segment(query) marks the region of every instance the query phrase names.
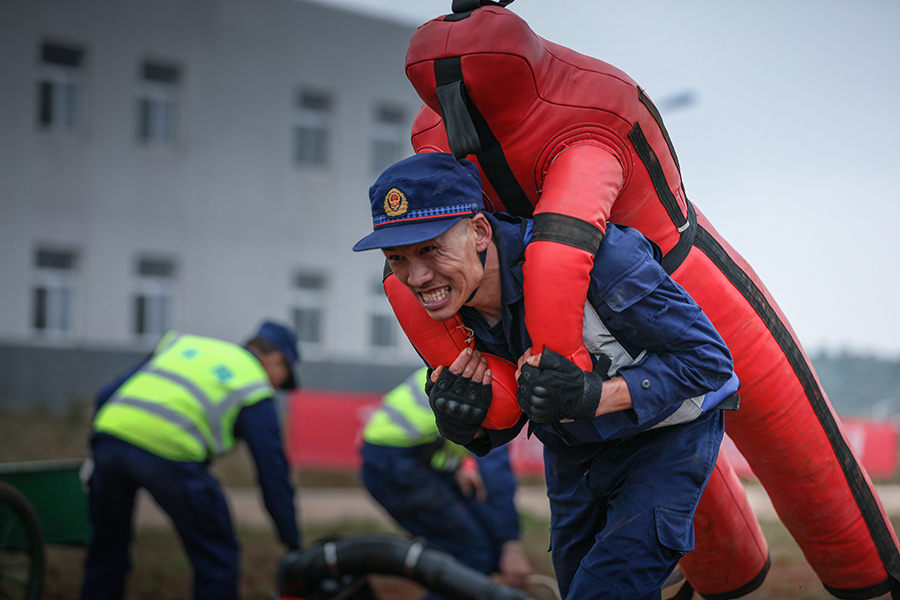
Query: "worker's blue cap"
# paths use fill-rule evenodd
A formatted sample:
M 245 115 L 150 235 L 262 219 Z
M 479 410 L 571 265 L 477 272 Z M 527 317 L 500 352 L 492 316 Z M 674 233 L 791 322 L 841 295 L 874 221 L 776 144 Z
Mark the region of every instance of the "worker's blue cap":
M 289 376 L 287 381 L 281 386 L 285 389 L 296 389 L 299 385 L 299 376 L 297 370 L 300 360 L 300 354 L 296 334 L 289 328 L 272 320 L 266 320 L 261 325 L 253 337 L 262 339 L 268 342 L 277 350 L 283 354 L 289 365 Z
M 417 244 L 441 235 L 465 217 L 471 217 L 483 209 L 481 182 L 477 167 L 470 161 L 463 159 L 458 161 L 449 153 L 425 153 L 412 156 L 392 165 L 381 174 L 369 190 L 374 231 L 362 239 L 352 248 L 359 251 Z

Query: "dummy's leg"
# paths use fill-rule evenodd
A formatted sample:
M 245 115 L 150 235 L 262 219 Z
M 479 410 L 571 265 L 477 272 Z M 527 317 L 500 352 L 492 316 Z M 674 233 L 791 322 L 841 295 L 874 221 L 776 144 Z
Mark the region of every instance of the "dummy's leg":
M 736 372 L 742 382 L 740 410 L 726 417 L 726 429 L 767 491 L 778 514 L 829 591 L 840 598 L 870 598 L 885 594 L 900 576 L 900 555 L 892 525 L 886 516 L 872 484 L 848 442 L 847 437 L 789 323 L 753 271 L 698 213 L 701 228 L 689 257 L 673 275 L 702 306 L 732 351 Z
M 745 491 L 724 451 L 720 449 L 718 460 L 696 511 L 694 520 L 695 536 L 695 549 L 682 558 L 679 564 L 685 577 L 694 590 L 706 597 L 722 600 L 744 596 L 762 585 L 770 565 L 768 547 L 759 524 L 746 497 Z

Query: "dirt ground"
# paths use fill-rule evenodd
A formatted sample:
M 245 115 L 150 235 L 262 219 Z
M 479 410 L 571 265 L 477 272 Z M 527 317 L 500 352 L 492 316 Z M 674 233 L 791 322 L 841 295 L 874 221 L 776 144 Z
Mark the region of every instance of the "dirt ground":
M 255 485 L 251 462 L 242 448 L 217 463 L 214 469 L 226 487 L 241 537 L 243 570 L 242 593 L 245 600 L 272 600 L 275 565 L 284 552 L 274 537 Z M 298 505 L 307 542 L 327 536 L 371 532 L 376 528 L 398 531 L 358 484 L 355 474 L 326 472 L 297 473 Z M 191 572 L 167 519 L 143 496 L 139 501 L 136 542 L 133 555 L 134 568 L 129 588 L 128 600 L 189 600 Z M 62 417 L 47 414 L 19 415 L 0 410 L 0 462 L 12 462 L 77 458 L 86 456 L 87 414 L 76 411 Z M 762 588 L 744 597 L 748 600 L 831 600 L 774 512 L 762 487 L 752 482 L 745 485 L 751 505 L 758 516 L 771 551 L 772 567 Z M 522 485 L 518 499 L 523 515 L 523 529 L 530 559 L 542 573 L 552 574 L 547 551 L 549 509 L 542 483 L 528 482 Z M 77 596 L 84 554 L 82 547 L 47 546 L 47 570 L 44 600 L 69 600 Z M 418 600 L 424 591 L 409 582 L 377 577 L 377 590 L 384 600 Z M 879 495 L 896 528 L 900 527 L 900 486 L 896 480 L 878 485 Z
M 390 520 L 382 510 L 362 488 L 352 487 L 299 489 L 298 500 L 302 521 L 320 524 L 336 523 L 355 520 L 368 520 L 389 524 Z M 255 526 L 268 526 L 269 520 L 262 507 L 258 490 L 254 488 L 231 488 L 226 491 L 236 520 L 240 525 Z M 516 500 L 519 510 L 541 519 L 549 519 L 549 506 L 544 488 L 536 485 L 520 486 Z M 777 521 L 777 515 L 764 489 L 760 485 L 748 484 L 745 488 L 751 506 L 759 521 Z M 138 527 L 168 526 L 166 518 L 148 498 L 141 496 L 139 500 Z M 878 485 L 878 493 L 887 514 L 893 517 L 900 517 L 900 485 Z
M 746 488 L 750 504 L 763 526 L 772 556 L 772 565 L 766 580 L 758 590 L 744 597 L 745 600 L 826 600 L 834 598 L 824 590 L 815 574 L 802 557 L 801 552 L 779 521 L 770 501 L 763 488 L 755 484 L 748 484 Z M 300 490 L 298 499 L 303 523 L 315 523 L 317 528 L 327 528 L 330 523 L 336 526 L 348 523 L 374 523 L 386 527 L 394 525 L 386 515 L 361 488 L 316 488 Z M 228 493 L 235 519 L 242 527 L 257 528 L 268 527 L 268 518 L 262 508 L 257 489 L 230 489 Z M 517 502 L 521 512 L 533 520 L 549 522 L 549 508 L 544 487 L 538 485 L 520 486 Z M 384 600 L 414 600 L 422 594 L 416 585 L 390 578 L 375 578 L 375 587 Z M 149 499 L 142 497 L 139 501 L 138 526 L 147 529 L 169 527 L 166 519 Z M 900 515 L 900 485 L 880 485 L 878 491 L 886 512 L 896 520 Z M 670 597 L 677 588 L 671 588 L 663 597 Z M 553 600 L 550 596 L 540 600 Z

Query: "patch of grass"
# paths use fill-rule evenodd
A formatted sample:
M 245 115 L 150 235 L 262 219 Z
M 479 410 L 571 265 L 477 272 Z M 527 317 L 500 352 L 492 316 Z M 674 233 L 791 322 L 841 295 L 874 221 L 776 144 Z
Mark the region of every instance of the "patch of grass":
M 67 459 L 85 459 L 90 455 L 89 441 L 91 429 L 91 407 L 87 402 L 73 405 L 67 413 L 61 414 L 50 412 L 43 409 L 25 412 L 0 409 L 0 439 L 3 443 L 0 447 L 0 463 L 22 462 Z M 226 487 L 254 487 L 256 483 L 255 467 L 246 444 L 238 443 L 234 451 L 217 459 L 212 466 L 212 471 Z M 355 487 L 359 485 L 357 474 L 344 471 L 306 470 L 294 472 L 294 482 L 299 487 Z
M 4 440 L 0 448 L 0 462 L 16 462 L 80 458 L 86 458 L 89 454 L 90 412 L 87 403 L 78 403 L 72 405 L 67 413 L 63 414 L 52 413 L 43 409 L 27 412 L 20 412 L 7 409 L 0 409 L 0 439 Z

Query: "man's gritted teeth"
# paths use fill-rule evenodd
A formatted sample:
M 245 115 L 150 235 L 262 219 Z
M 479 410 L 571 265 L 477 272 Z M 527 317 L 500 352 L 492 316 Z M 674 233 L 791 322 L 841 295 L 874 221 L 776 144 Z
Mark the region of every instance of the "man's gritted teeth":
M 421 302 L 425 308 L 438 305 L 447 300 L 450 296 L 450 287 L 448 286 L 438 288 L 419 292 L 419 295 Z

